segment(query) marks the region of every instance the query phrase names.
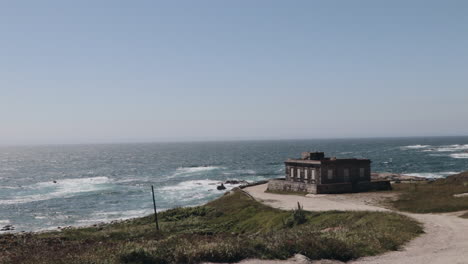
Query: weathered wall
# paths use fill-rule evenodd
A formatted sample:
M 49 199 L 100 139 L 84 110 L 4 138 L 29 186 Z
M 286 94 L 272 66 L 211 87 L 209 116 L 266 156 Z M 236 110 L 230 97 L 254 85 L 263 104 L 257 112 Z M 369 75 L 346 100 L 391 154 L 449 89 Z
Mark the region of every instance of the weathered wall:
M 366 181 L 360 182 L 354 185 L 350 183 L 323 184 L 315 185 L 317 184 L 310 184 L 299 182 L 295 182 L 279 179 L 277 179 L 268 181 L 268 186 L 267 190 L 274 191 L 284 191 L 301 192 L 305 192 L 315 194 L 326 194 L 343 193 L 360 192 L 378 190 L 391 190 L 391 185 L 389 181 L 382 181 L 368 182 Z
M 351 182 L 370 181 L 370 176 L 371 172 L 370 165 L 370 160 L 341 159 L 335 160 L 323 161 L 321 165 L 321 173 L 322 177 L 320 182 L 323 184 L 340 183 L 347 182 Z M 346 181 L 344 174 L 344 169 L 349 169 L 349 176 Z M 333 178 L 331 179 L 328 178 L 328 170 L 333 170 Z M 360 168 L 364 168 L 364 173 L 363 177 L 360 177 Z
M 335 160 L 310 161 L 309 160 L 301 161 L 289 160 L 285 162 L 285 173 L 286 179 L 290 181 L 311 183 L 314 184 L 323 184 L 346 183 L 356 183 L 362 181 L 370 181 L 371 170 L 370 165 L 370 160 L 364 159 L 341 159 Z M 328 174 L 329 170 L 333 172 L 333 176 L 329 179 Z M 315 179 L 311 178 L 313 169 L 315 172 Z M 291 169 L 293 169 L 295 178 L 291 176 Z M 360 171 L 361 167 L 363 170 L 363 175 L 361 175 Z M 346 169 L 347 173 L 344 173 Z
M 268 184 L 268 186 L 267 190 L 274 191 L 286 191 L 299 192 L 316 193 L 317 187 L 316 189 L 316 185 L 312 184 L 308 184 L 301 182 L 297 182 L 281 180 L 270 180 Z
M 348 183 L 338 183 L 336 184 L 322 184 L 317 186 L 317 194 L 325 194 L 344 193 L 348 193 L 353 192 L 353 188 L 352 184 Z

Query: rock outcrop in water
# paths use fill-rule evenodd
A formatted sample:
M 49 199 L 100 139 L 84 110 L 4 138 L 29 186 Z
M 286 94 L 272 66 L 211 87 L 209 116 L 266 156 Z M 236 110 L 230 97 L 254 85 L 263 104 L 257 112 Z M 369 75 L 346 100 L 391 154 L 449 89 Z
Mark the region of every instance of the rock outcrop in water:
M 250 183 L 244 180 L 227 180 L 223 183 L 226 184 L 247 184 Z
M 4 227 L 0 229 L 0 231 L 14 231 L 15 229 L 16 228 L 12 225 L 8 225 L 4 226 Z

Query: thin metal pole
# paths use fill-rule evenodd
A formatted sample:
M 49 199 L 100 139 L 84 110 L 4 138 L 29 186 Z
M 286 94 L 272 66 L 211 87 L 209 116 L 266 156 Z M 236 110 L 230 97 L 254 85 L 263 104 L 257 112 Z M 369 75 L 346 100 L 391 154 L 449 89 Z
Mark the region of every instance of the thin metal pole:
M 157 213 L 156 204 L 155 200 L 154 189 L 153 185 L 151 185 L 152 193 L 153 202 L 155 217 L 156 229 L 159 230 L 159 227 Z

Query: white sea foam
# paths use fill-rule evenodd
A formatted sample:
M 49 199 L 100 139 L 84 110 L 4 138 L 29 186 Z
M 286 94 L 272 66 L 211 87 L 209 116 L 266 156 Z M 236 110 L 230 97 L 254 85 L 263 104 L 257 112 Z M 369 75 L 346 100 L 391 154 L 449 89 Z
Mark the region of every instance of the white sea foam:
M 10 222 L 10 220 L 0 220 L 0 225 L 3 225 L 11 223 Z
M 165 186 L 161 188 L 160 189 L 160 190 L 167 191 L 182 191 L 195 189 L 199 190 L 204 189 L 202 190 L 216 189 L 216 186 L 222 182 L 220 181 L 206 179 L 204 180 L 192 180 L 181 182 L 175 185 L 169 186 Z
M 422 151 L 432 152 L 430 151 L 443 152 L 454 152 L 468 150 L 468 144 L 454 144 L 452 145 L 446 145 L 433 148 L 424 150 Z
M 162 192 L 162 196 L 171 204 L 177 204 L 177 201 L 187 201 L 199 199 L 204 199 L 215 194 L 218 194 L 231 189 L 240 185 L 241 184 L 223 184 L 227 189 L 220 191 L 217 190 L 217 186 L 223 182 L 219 181 L 206 179 L 204 180 L 192 180 L 181 182 L 175 185 L 161 187 L 156 191 Z
M 0 200 L 0 204 L 12 204 L 27 203 L 37 201 L 47 200 L 55 198 L 64 198 L 74 196 L 80 193 L 92 192 L 109 188 L 108 183 L 111 181 L 106 177 L 92 177 L 90 178 L 80 178 L 57 180 L 57 182 L 50 181 L 37 183 L 33 185 L 24 187 L 38 193 L 12 197 L 11 199 L 5 200 Z
M 224 175 L 255 175 L 257 172 L 255 170 L 247 169 L 242 169 L 240 170 L 232 170 L 225 172 L 221 173 Z
M 453 158 L 460 159 L 468 159 L 468 153 L 453 153 L 455 154 L 451 154 L 449 155 Z
M 404 149 L 421 149 L 430 147 L 430 145 L 421 145 L 417 144 L 419 145 L 412 145 L 401 147 Z
M 194 175 L 198 175 L 208 171 L 219 170 L 217 169 L 222 169 L 222 167 L 214 166 L 199 166 L 197 167 L 183 167 L 177 168 L 175 172 L 171 175 L 167 177 L 169 178 L 184 177 L 186 177 Z
M 214 170 L 219 169 L 222 167 L 212 166 L 200 166 L 198 167 L 182 167 L 177 169 L 176 172 L 181 173 L 194 173 L 198 172 Z
M 120 211 L 100 212 L 94 213 L 94 217 L 86 219 L 77 220 L 78 223 L 87 225 L 92 224 L 107 222 L 115 220 L 122 220 L 145 216 L 151 214 L 153 211 L 150 209 L 143 209 L 139 210 L 130 210 Z
M 449 171 L 451 172 L 439 172 L 431 173 L 427 172 L 413 173 L 404 173 L 404 175 L 417 177 L 428 178 L 432 179 L 435 178 L 444 178 L 450 175 L 453 175 L 458 173 L 460 172 L 455 172 Z

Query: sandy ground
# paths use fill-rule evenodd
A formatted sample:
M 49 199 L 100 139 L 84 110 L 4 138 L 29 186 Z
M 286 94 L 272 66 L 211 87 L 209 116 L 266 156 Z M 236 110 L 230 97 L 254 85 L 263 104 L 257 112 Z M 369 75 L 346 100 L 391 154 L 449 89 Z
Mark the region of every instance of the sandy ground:
M 424 224 L 425 233 L 408 243 L 402 250 L 389 252 L 378 256 L 361 258 L 348 263 L 375 263 L 384 264 L 388 263 L 435 264 L 468 264 L 468 219 L 457 217 L 464 212 L 456 212 L 458 213 L 436 214 L 418 214 L 402 213 L 419 221 Z M 301 203 L 305 210 L 316 211 L 340 210 L 390 211 L 380 205 L 383 200 L 395 198 L 395 194 L 383 192 L 331 195 L 312 195 L 302 196 L 265 193 L 267 184 L 263 184 L 243 189 L 256 199 L 272 207 L 289 210 L 297 207 L 297 202 Z M 288 263 L 310 263 L 299 255 L 286 261 L 275 261 L 245 260 L 239 263 L 245 264 Z M 341 262 L 323 260 L 312 263 L 339 263 Z

